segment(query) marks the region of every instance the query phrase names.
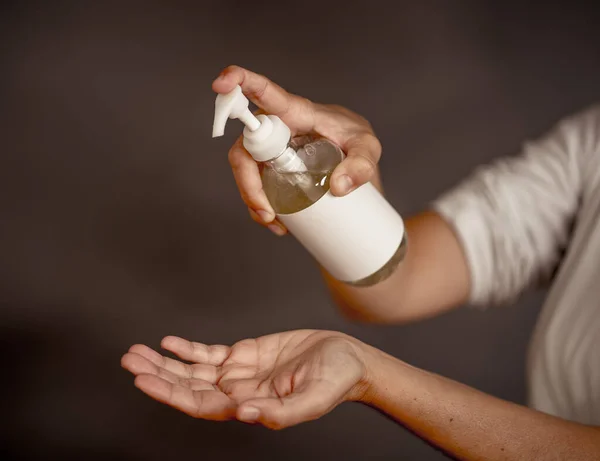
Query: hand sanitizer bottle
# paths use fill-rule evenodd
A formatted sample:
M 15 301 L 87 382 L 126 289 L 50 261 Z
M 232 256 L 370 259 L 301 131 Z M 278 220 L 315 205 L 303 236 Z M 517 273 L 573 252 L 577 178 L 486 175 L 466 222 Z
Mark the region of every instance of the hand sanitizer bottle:
M 395 270 L 406 254 L 406 240 L 403 219 L 371 183 L 367 183 L 343 197 L 336 197 L 330 191 L 330 177 L 335 168 L 344 159 L 344 154 L 339 147 L 327 139 L 305 136 L 292 139 L 290 130 L 278 117 L 271 115 L 253 115 L 248 107 L 248 100 L 238 85 L 231 93 L 218 95 L 216 99 L 213 137 L 223 136 L 227 118 L 238 119 L 246 125 L 243 134 L 243 145 L 255 160 L 262 163 L 261 174 L 264 190 L 278 218 L 326 271 L 338 280 L 354 286 L 372 286 L 388 278 Z

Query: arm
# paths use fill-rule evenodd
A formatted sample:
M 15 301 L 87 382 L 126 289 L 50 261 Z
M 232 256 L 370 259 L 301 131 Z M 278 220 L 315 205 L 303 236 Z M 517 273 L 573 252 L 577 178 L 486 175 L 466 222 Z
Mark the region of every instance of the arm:
M 600 429 L 566 421 L 497 399 L 455 382 L 413 367 L 353 338 L 338 332 L 311 330 L 297 330 L 244 340 L 232 346 L 196 344 L 176 337 L 166 337 L 162 342 L 162 347 L 178 355 L 185 363 L 164 356 L 143 345 L 135 345 L 122 357 L 122 365 L 136 376 L 135 383 L 143 392 L 194 417 L 218 421 L 234 419 L 250 423 L 259 423 L 271 429 L 281 429 L 319 418 L 346 401 L 359 401 L 374 407 L 389 415 L 423 439 L 454 457 L 464 460 L 511 461 L 600 460 Z
M 404 260 L 393 275 L 379 284 L 366 288 L 356 288 L 335 280 L 324 271 L 322 273 L 335 302 L 349 318 L 368 322 L 395 323 L 412 321 L 434 316 L 466 302 L 469 294 L 469 270 L 460 244 L 451 226 L 436 212 L 424 212 L 405 221 L 408 238 L 408 250 Z
M 512 461 L 591 460 L 600 459 L 600 428 L 582 425 L 564 420 L 493 397 L 461 384 L 434 374 L 410 366 L 378 350 L 367 346 L 366 358 L 367 368 L 366 389 L 361 400 L 389 415 L 422 438 L 460 460 Z
M 357 319 L 390 323 L 411 321 L 435 315 L 469 301 L 473 304 L 497 304 L 511 301 L 529 287 L 550 279 L 569 237 L 570 226 L 581 196 L 585 160 L 593 145 L 596 110 L 580 114 L 564 121 L 539 141 L 528 144 L 520 156 L 502 159 L 477 171 L 469 178 L 434 204 L 433 210 L 407 220 L 408 248 L 406 259 L 389 279 L 373 287 L 355 288 L 336 281 L 325 273 L 325 279 L 334 299 L 344 312 Z M 317 104 L 289 93 L 264 77 L 237 67 L 227 68 L 213 86 L 216 92 L 229 92 L 237 83 L 259 107 L 282 118 L 295 133 L 316 132 L 339 144 L 348 156 L 334 171 L 331 182 L 333 194 L 343 195 L 366 181 L 372 181 L 380 187 L 376 166 L 381 153 L 381 147 L 368 122 L 356 114 L 342 107 Z M 286 231 L 278 222 L 262 189 L 257 166 L 238 141 L 230 151 L 230 160 L 241 195 L 255 220 L 281 235 Z
M 539 140 L 527 143 L 520 155 L 498 159 L 494 163 L 479 168 L 470 177 L 433 203 L 434 213 L 425 213 L 407 220 L 408 250 L 406 259 L 390 279 L 367 289 L 350 287 L 325 276 L 331 291 L 340 305 L 368 320 L 376 319 L 391 322 L 413 320 L 436 314 L 466 301 L 478 305 L 502 304 L 512 301 L 528 288 L 547 283 L 552 277 L 570 237 L 573 220 L 584 194 L 588 158 L 596 151 L 596 135 L 600 121 L 600 107 L 594 107 L 563 120 Z
M 544 136 L 534 142 L 527 143 L 520 155 L 502 158 L 477 170 L 468 178 L 433 204 L 434 213 L 426 213 L 407 220 L 408 250 L 406 259 L 390 279 L 368 289 L 348 287 L 324 275 L 338 304 L 368 320 L 376 319 L 391 322 L 413 320 L 436 314 L 466 301 L 476 305 L 504 304 L 512 301 L 528 288 L 546 283 L 551 280 L 570 237 L 574 218 L 585 191 L 588 158 L 596 151 L 596 135 L 600 121 L 600 107 L 594 107 L 563 120 Z
M 407 255 L 399 270 L 384 282 L 370 288 L 355 288 L 339 282 L 324 273 L 325 279 L 333 297 L 345 314 L 357 319 L 382 322 L 399 322 L 429 317 L 464 303 L 469 294 L 469 273 L 460 243 L 450 225 L 435 212 L 426 212 L 406 221 L 409 244 Z M 236 66 L 227 67 L 212 86 L 217 93 L 227 93 L 239 84 L 249 99 L 266 112 L 279 116 L 292 130 L 294 134 L 317 132 L 340 145 L 347 156 L 332 175 L 332 193 L 341 196 L 369 180 L 381 189 L 377 165 L 381 152 L 381 146 L 368 122 L 358 115 L 342 107 L 315 103 L 287 92 L 267 78 Z M 277 235 L 282 235 L 287 231 L 277 220 L 262 188 L 257 166 L 238 140 L 230 150 L 229 158 L 240 193 L 254 220 L 270 229 Z

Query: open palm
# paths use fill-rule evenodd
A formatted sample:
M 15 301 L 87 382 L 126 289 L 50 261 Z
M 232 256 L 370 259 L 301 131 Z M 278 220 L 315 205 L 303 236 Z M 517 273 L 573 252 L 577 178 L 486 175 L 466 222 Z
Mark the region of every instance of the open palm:
M 221 345 L 206 345 L 171 336 L 165 337 L 160 345 L 191 364 L 165 357 L 145 345 L 134 345 L 122 358 L 122 365 L 136 376 L 135 385 L 149 396 L 195 417 L 212 420 L 238 419 L 247 422 L 258 422 L 270 428 L 277 429 L 315 419 L 327 413 L 343 401 L 359 399 L 364 368 L 358 341 L 340 333 L 315 330 L 297 330 L 241 341 L 230 347 Z

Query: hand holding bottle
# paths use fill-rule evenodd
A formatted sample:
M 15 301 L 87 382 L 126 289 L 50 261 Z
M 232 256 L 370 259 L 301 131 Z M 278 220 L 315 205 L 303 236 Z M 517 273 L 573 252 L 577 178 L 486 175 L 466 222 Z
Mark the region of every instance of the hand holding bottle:
M 370 180 L 380 188 L 377 166 L 381 153 L 381 146 L 370 125 L 365 119 L 353 112 L 340 106 L 319 104 L 288 92 L 265 77 L 237 66 L 230 66 L 223 71 L 213 84 L 213 89 L 220 94 L 230 93 L 238 84 L 246 96 L 263 111 L 278 116 L 292 131 L 292 135 L 315 133 L 329 139 L 341 147 L 347 156 L 334 171 L 331 180 L 331 190 L 334 195 L 343 196 Z M 241 137 L 232 147 L 229 153 L 229 160 L 241 195 L 255 221 L 266 226 L 278 235 L 283 235 L 286 231 L 285 227 L 275 219 L 275 213 L 264 192 L 257 164 L 244 148 Z

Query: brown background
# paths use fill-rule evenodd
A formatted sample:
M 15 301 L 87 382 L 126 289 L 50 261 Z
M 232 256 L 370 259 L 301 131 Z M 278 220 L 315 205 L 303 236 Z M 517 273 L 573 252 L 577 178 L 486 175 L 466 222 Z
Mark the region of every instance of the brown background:
M 239 198 L 226 160 L 226 151 L 241 127 L 231 124 L 224 140 L 210 140 L 214 96 L 209 85 L 221 68 L 234 62 L 268 75 L 288 89 L 319 101 L 343 104 L 369 118 L 384 145 L 383 174 L 390 200 L 405 216 L 416 211 L 483 161 L 517 151 L 523 140 L 537 137 L 563 115 L 583 108 L 600 97 L 600 17 L 590 3 L 493 2 L 403 1 L 323 2 L 214 1 L 210 2 L 1 2 L 0 120 L 2 163 L 0 181 L 0 337 L 2 341 L 2 450 L 12 459 L 100 460 L 237 459 L 337 460 L 386 459 L 437 460 L 443 456 L 383 416 L 360 405 L 344 405 L 322 420 L 277 433 L 236 423 L 213 423 L 195 420 L 148 399 L 133 387 L 131 377 L 119 367 L 119 357 L 133 342 L 157 346 L 162 335 L 175 334 L 206 342 L 229 342 L 270 332 L 306 327 L 344 330 L 405 360 L 515 402 L 525 401 L 524 367 L 527 341 L 540 305 L 541 294 L 528 295 L 515 306 L 484 312 L 465 309 L 418 325 L 391 327 L 351 325 L 332 308 L 309 257 L 291 238 L 277 239 L 251 222 Z

